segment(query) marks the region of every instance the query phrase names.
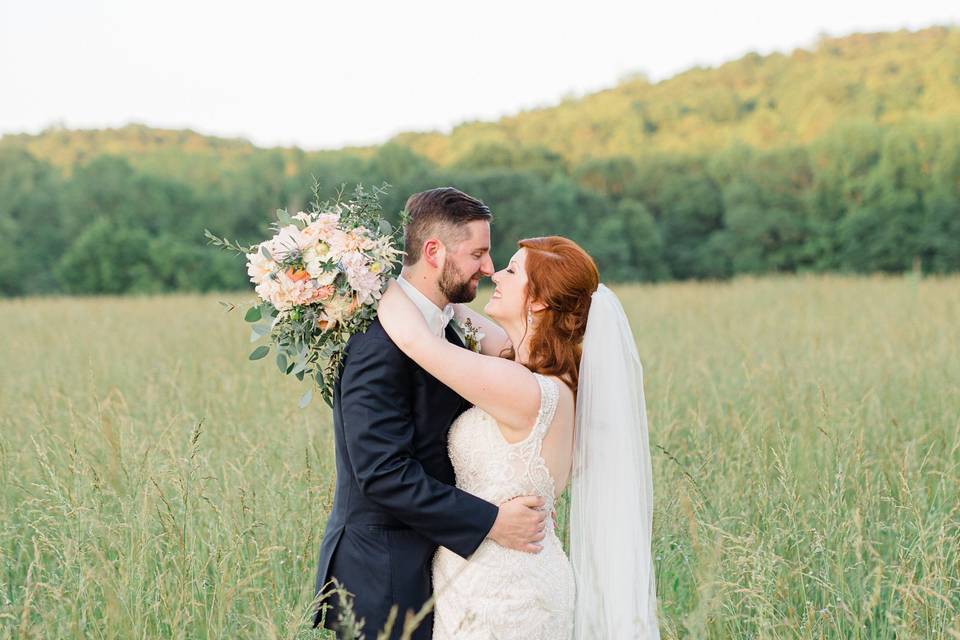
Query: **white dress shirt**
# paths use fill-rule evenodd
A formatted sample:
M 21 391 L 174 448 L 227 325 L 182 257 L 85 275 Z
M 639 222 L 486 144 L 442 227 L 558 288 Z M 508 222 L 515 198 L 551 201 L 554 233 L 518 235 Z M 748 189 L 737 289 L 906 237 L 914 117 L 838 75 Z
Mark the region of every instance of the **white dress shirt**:
M 415 287 L 400 275 L 396 280 L 402 289 L 418 308 L 424 317 L 432 333 L 442 338 L 445 338 L 445 329 L 454 315 L 454 306 L 448 303 L 442 310 Z

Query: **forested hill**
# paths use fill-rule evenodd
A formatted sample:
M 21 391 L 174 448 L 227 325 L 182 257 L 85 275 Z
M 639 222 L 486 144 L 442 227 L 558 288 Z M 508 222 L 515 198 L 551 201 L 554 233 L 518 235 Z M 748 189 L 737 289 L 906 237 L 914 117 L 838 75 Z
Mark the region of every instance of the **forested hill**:
M 764 56 L 753 53 L 716 68 L 695 68 L 653 85 L 640 76 L 622 82 L 619 86 L 556 106 L 522 113 L 493 123 L 473 122 L 457 127 L 451 135 L 410 133 L 395 138 L 436 162 L 445 163 L 467 158 L 476 144 L 542 146 L 574 162 L 597 156 L 639 156 L 659 151 L 701 153 L 739 142 L 762 148 L 810 143 L 838 123 L 857 120 L 886 124 L 960 114 L 960 29 L 932 28 L 916 32 L 873 33 L 820 39 L 814 47 Z
M 893 124 L 960 115 L 960 28 L 935 27 L 915 32 L 872 33 L 820 39 L 812 48 L 763 56 L 753 53 L 715 68 L 695 68 L 655 84 L 634 76 L 613 88 L 547 108 L 528 111 L 493 122 L 469 122 L 456 127 L 451 134 L 408 132 L 392 139 L 439 165 L 481 163 L 477 151 L 492 157 L 516 147 L 554 153 L 574 164 L 588 158 L 622 156 L 640 157 L 658 152 L 703 153 L 739 143 L 761 149 L 808 144 L 836 125 L 851 122 Z M 63 168 L 104 153 L 140 158 L 195 155 L 234 165 L 259 150 L 246 140 L 211 137 L 184 130 L 166 130 L 134 125 L 118 129 L 98 130 L 49 130 L 38 136 L 10 135 L 0 139 L 0 145 L 24 146 L 31 154 Z M 344 149 L 346 153 L 369 156 L 371 149 Z M 298 149 L 288 149 L 293 159 L 304 156 Z
M 0 139 L 0 294 L 161 291 L 245 286 L 245 274 L 235 258 L 203 246 L 204 227 L 246 243 L 261 239 L 276 207 L 304 208 L 315 175 L 328 195 L 343 183 L 393 184 L 384 207 L 393 216 L 412 191 L 452 184 L 484 199 L 495 210 L 494 259 L 501 264 L 512 252 L 518 238 L 555 233 L 577 238 L 596 258 L 606 279 L 722 278 L 739 273 L 818 271 L 899 272 L 918 264 L 930 272 L 960 271 L 960 30 L 955 27 L 825 38 L 810 49 L 766 56 L 750 55 L 716 68 L 691 70 L 656 84 L 634 77 L 607 91 L 487 123 L 466 123 L 449 133 L 406 133 L 380 146 L 323 151 L 256 147 L 247 141 L 132 125 L 117 129 L 81 131 L 52 128 L 38 135 L 7 135 Z

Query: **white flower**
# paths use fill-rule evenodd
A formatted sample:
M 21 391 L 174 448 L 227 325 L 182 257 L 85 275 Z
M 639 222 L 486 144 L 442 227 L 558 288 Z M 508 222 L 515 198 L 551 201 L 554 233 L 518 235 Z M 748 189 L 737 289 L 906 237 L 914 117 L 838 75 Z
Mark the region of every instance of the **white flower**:
M 305 268 L 311 278 L 315 279 L 320 286 L 324 286 L 332 284 L 338 272 L 337 268 L 331 268 L 327 267 L 327 257 L 326 252 L 319 253 L 314 249 L 308 249 L 303 255 Z
M 318 241 L 314 244 L 304 249 L 302 255 L 304 262 L 308 262 L 316 260 L 325 261 L 330 257 L 330 249 L 329 245 L 322 241 Z
M 259 248 L 262 245 L 257 245 L 257 251 L 246 255 L 247 261 L 247 272 L 250 277 L 250 281 L 255 284 L 259 284 L 273 272 L 277 269 L 277 264 L 272 260 L 265 258 Z
M 322 213 L 317 216 L 315 223 L 328 230 L 339 226 L 340 216 L 338 213 Z
M 341 257 L 339 262 L 342 269 L 349 276 L 353 273 L 363 270 L 367 270 L 367 261 L 365 256 L 358 252 L 353 251 L 353 252 L 344 253 Z
M 348 235 L 349 239 L 348 244 L 348 248 L 353 251 L 362 250 L 371 250 L 375 245 L 375 240 L 371 238 L 365 228 L 361 227 L 350 231 Z
M 374 299 L 378 299 L 381 294 L 381 282 L 378 275 L 368 271 L 364 271 L 356 274 L 353 278 L 348 276 L 348 280 L 351 286 L 357 293 L 360 304 L 368 304 Z
M 300 245 L 305 252 L 312 249 L 325 256 L 329 251 L 329 246 L 327 242 L 328 237 L 335 228 L 328 227 L 321 223 L 313 222 L 300 231 Z
M 344 255 L 340 261 L 341 267 L 346 274 L 350 286 L 356 291 L 360 304 L 368 304 L 371 300 L 379 298 L 381 283 L 379 275 L 372 270 L 365 255 L 357 252 L 351 252 Z
M 297 239 L 299 235 L 299 231 L 293 224 L 280 229 L 276 235 L 265 243 L 268 250 L 275 259 L 282 260 L 290 251 L 298 248 Z
M 274 298 L 279 286 L 272 278 L 266 278 L 255 287 L 256 293 L 264 300 L 273 303 Z
M 350 251 L 349 244 L 350 240 L 348 235 L 340 229 L 333 229 L 327 235 L 327 243 L 329 247 L 328 259 L 336 261 L 339 261 L 344 254 Z

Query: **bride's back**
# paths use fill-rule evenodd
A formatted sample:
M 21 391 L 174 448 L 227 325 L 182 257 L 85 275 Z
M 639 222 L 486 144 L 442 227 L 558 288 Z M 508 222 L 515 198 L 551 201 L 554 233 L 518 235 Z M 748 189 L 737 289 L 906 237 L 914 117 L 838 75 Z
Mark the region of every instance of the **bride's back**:
M 543 438 L 540 452 L 554 485 L 554 494 L 558 498 L 565 488 L 570 478 L 574 441 L 575 411 L 575 397 L 570 388 L 557 377 L 545 376 L 543 377 L 552 382 L 558 390 L 556 410 Z M 501 435 L 509 444 L 516 444 L 529 437 L 530 431 L 520 432 L 516 429 L 511 429 L 498 424 Z
M 573 393 L 568 386 L 556 378 L 549 378 L 558 384 L 559 391 L 558 406 L 552 422 L 543 440 L 541 454 L 554 482 L 555 490 L 555 496 L 559 497 L 568 483 L 572 466 L 572 460 L 574 440 L 575 408 L 575 401 Z

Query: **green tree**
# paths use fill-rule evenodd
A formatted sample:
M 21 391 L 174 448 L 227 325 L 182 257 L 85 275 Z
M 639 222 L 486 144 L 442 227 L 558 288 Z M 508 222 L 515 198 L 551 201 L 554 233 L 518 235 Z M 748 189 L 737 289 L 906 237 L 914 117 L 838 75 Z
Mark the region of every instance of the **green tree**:
M 634 279 L 646 281 L 658 281 L 667 278 L 669 274 L 664 258 L 664 248 L 662 236 L 652 215 L 642 203 L 631 200 L 623 200 L 617 205 L 616 216 L 623 221 L 623 231 L 629 247 L 629 259 L 625 266 L 623 279 Z
M 99 293 L 118 294 L 133 291 L 153 291 L 158 288 L 151 274 L 149 251 L 150 236 L 144 229 L 132 228 L 126 223 L 120 223 L 101 215 L 85 228 L 59 260 L 56 267 L 56 273 L 65 291 L 70 293 L 87 294 Z
M 727 274 L 717 272 L 716 266 L 720 259 L 715 246 L 709 243 L 709 238 L 722 228 L 722 203 L 720 193 L 715 184 L 703 175 L 684 174 L 669 176 L 664 182 L 657 197 L 658 222 L 663 235 L 665 260 L 672 276 L 679 278 L 698 278 L 719 277 Z
M 24 150 L 0 147 L 0 295 L 19 295 L 55 292 L 58 286 L 50 267 L 51 260 L 62 252 L 69 237 L 69 230 L 62 207 L 62 182 L 56 170 L 46 162 L 38 160 Z

